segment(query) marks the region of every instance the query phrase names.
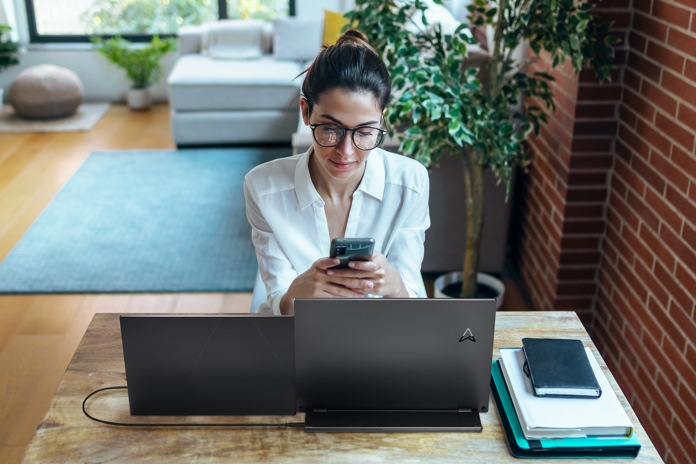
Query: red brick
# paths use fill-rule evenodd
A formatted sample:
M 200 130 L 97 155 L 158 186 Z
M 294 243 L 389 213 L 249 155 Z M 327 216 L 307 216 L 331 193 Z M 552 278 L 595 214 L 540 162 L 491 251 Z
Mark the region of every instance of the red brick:
M 696 269 L 696 254 L 693 249 L 668 227 L 661 226 L 659 235 L 663 242 L 672 250 L 673 250 L 678 259 L 685 264 L 688 268 Z
M 685 174 L 666 157 L 656 151 L 652 151 L 650 158 L 650 165 L 666 179 L 667 179 L 681 191 L 685 193 L 688 189 L 689 181 Z M 659 208 L 654 210 L 663 212 Z M 680 219 L 678 224 L 681 224 Z M 672 221 L 673 224 L 676 221 Z
M 666 182 L 662 176 L 654 170 L 650 164 L 640 157 L 634 156 L 631 160 L 631 167 L 650 185 L 659 192 L 663 192 L 665 187 Z
M 661 73 L 661 68 L 657 65 L 642 56 L 630 51 L 628 59 L 628 66 L 637 71 L 641 75 L 646 77 L 656 82 L 659 82 Z
M 680 125 L 675 123 L 670 119 L 658 112 L 656 115 L 656 127 L 664 132 L 668 138 L 677 142 L 687 149 L 692 149 L 694 142 L 694 133 L 684 128 Z
M 600 256 L 599 252 L 579 252 L 565 251 L 561 253 L 560 266 L 570 265 L 595 264 L 600 261 Z
M 663 65 L 673 69 L 676 73 L 681 73 L 684 68 L 684 64 L 685 60 L 683 56 L 669 49 L 649 40 L 647 50 L 647 56 Z
M 664 88 L 668 90 L 681 99 L 696 107 L 696 86 L 675 75 L 668 71 L 664 71 L 661 83 Z
M 640 136 L 663 154 L 668 156 L 671 150 L 672 143 L 661 132 L 656 130 L 652 125 L 645 122 L 641 119 L 638 119 L 636 130 Z
M 670 453 L 674 453 L 678 460 L 678 462 L 688 462 L 688 460 L 696 455 L 696 444 L 694 441 L 693 434 L 688 434 L 678 418 L 672 424 L 671 430 L 680 448 L 679 453 L 674 451 L 678 451 L 670 447 Z M 671 408 L 676 414 L 679 413 L 683 414 L 687 411 L 680 411 L 675 408 Z
M 609 152 L 611 149 L 612 138 L 604 138 L 594 137 L 592 138 L 574 137 L 571 147 L 571 152 L 588 153 Z
M 636 9 L 641 11 L 647 14 L 651 14 L 652 8 L 652 1 L 654 0 L 643 0 L 635 2 L 634 1 L 634 6 Z
M 671 297 L 677 302 L 681 301 L 688 300 L 689 296 L 683 291 L 679 284 L 674 281 L 674 277 L 671 272 L 664 268 L 664 266 L 658 262 L 655 266 L 654 271 L 654 275 L 661 283 Z M 678 343 L 678 346 L 683 347 L 682 343 Z M 680 324 L 675 324 L 675 327 L 680 327 Z M 685 329 L 682 325 L 682 330 L 686 333 Z M 672 320 L 676 320 L 673 317 Z
M 591 67 L 585 67 L 581 69 L 578 78 L 579 82 L 584 85 L 589 84 L 599 85 L 604 84 L 620 82 L 620 72 L 619 68 L 615 67 L 610 69 L 609 81 L 600 81 L 593 68 Z M 622 34 L 615 32 L 614 34 L 620 41 Z M 618 64 L 615 60 L 614 66 Z
M 610 202 L 611 208 L 613 208 L 619 216 L 633 231 L 637 231 L 639 226 L 639 219 L 633 209 L 628 206 L 624 199 L 617 196 L 617 197 L 612 198 Z M 651 264 L 651 262 L 647 262 L 647 264 Z
M 613 119 L 616 114 L 616 104 L 610 103 L 600 104 L 578 103 L 575 109 L 575 114 L 576 118 L 590 118 L 594 119 L 601 118 L 608 118 Z
M 696 323 L 692 317 L 684 311 L 674 299 L 670 305 L 669 312 L 670 317 L 674 320 L 675 324 L 680 327 L 688 340 L 696 340 Z M 685 293 L 680 288 L 681 293 Z M 689 307 L 689 313 L 691 311 Z
M 623 180 L 620 179 L 617 175 L 613 175 L 611 181 L 611 188 L 613 192 L 617 197 L 621 198 L 625 198 L 627 190 L 627 187 Z M 621 144 L 617 143 L 617 150 L 620 145 Z
M 623 99 L 623 103 L 632 109 L 648 121 L 653 121 L 655 111 L 654 110 L 654 104 L 637 94 L 628 89 L 625 89 Z
M 638 33 L 634 30 L 631 30 L 628 37 L 629 48 L 634 51 L 644 54 L 646 49 L 647 39 L 642 35 Z
M 623 125 L 620 125 L 618 133 L 618 137 L 622 140 L 637 154 L 641 155 L 642 158 L 647 159 L 649 158 L 650 151 L 650 147 L 646 141 L 642 138 L 637 135 L 637 133 Z
M 696 81 L 696 61 L 688 60 L 687 58 L 685 70 L 684 76 L 692 81 Z M 694 24 L 696 28 L 696 21 L 694 21 Z
M 661 41 L 665 41 L 667 33 L 667 26 L 639 12 L 634 15 L 633 26 L 634 30 L 652 37 Z M 635 3 L 639 4 L 642 2 L 637 2 Z
M 640 92 L 642 79 L 636 72 L 629 69 L 624 69 L 624 85 L 637 93 Z
M 666 196 L 667 200 L 673 204 L 675 208 L 683 214 L 685 218 L 696 218 L 696 203 L 694 203 L 670 186 L 667 186 Z
M 557 296 L 590 296 L 595 294 L 597 288 L 596 283 L 588 283 L 566 282 L 559 281 L 557 288 Z
M 554 310 L 570 310 L 575 311 L 592 309 L 594 300 L 591 296 L 587 298 L 569 297 L 571 298 L 557 297 L 554 303 Z
M 690 11 L 684 8 L 658 0 L 654 0 L 653 4 L 652 15 L 653 17 L 661 19 L 673 25 L 676 25 L 688 30 L 690 18 Z
M 687 106 L 683 104 L 680 104 L 679 107 L 678 117 L 680 121 L 688 127 L 692 129 L 692 133 L 696 127 L 696 111 L 692 110 Z
M 651 83 L 652 82 L 646 80 L 643 84 L 641 91 L 641 94 L 654 105 L 656 105 L 664 110 L 669 115 L 676 115 L 677 101 L 659 88 Z
M 696 249 L 696 230 L 690 223 L 685 221 L 681 235 L 685 243 L 690 245 L 692 248 Z M 696 221 L 696 218 L 692 218 L 695 219 Z
M 664 355 L 665 359 L 671 364 L 676 372 L 677 376 L 684 380 L 685 385 L 696 385 L 696 371 L 692 370 L 686 362 L 684 352 L 684 348 L 674 344 L 670 338 L 665 338 L 662 345 Z
M 572 171 L 568 176 L 567 182 L 569 186 L 600 186 L 604 187 L 607 183 L 607 179 L 610 173 L 609 172 L 593 171 Z
M 560 269 L 558 273 L 558 278 L 562 280 L 593 280 L 596 278 L 597 270 L 594 268 L 575 268 L 565 267 Z
M 696 56 L 696 38 L 682 32 L 677 29 L 670 27 L 669 31 L 669 35 L 667 43 L 672 46 L 675 47 L 685 53 L 689 56 Z
M 662 307 L 667 308 L 669 299 L 669 295 L 658 280 L 657 280 L 652 271 L 645 266 L 641 260 L 635 260 L 633 266 L 640 281 L 646 286 L 648 291 Z M 658 314 L 654 316 L 659 320 Z M 666 309 L 662 310 L 666 312 Z
M 565 211 L 565 215 L 566 219 L 570 219 L 579 218 L 583 219 L 598 218 L 603 218 L 604 212 L 604 205 L 598 204 L 587 204 L 584 203 L 580 204 L 566 204 Z
M 579 88 L 577 97 L 578 101 L 597 101 L 601 102 L 614 101 L 618 101 L 621 96 L 621 85 L 610 85 L 595 86 L 583 86 Z
M 641 259 L 647 268 L 648 269 L 652 269 L 654 262 L 654 256 L 651 250 L 647 248 L 633 231 L 628 229 L 624 229 L 621 234 L 624 242 L 636 256 L 637 258 Z
M 645 190 L 645 202 L 655 211 L 659 214 L 661 219 L 673 230 L 677 232 L 681 230 L 682 222 L 683 220 L 681 214 L 677 211 L 662 197 L 650 189 Z M 669 175 L 676 174 L 661 167 L 662 164 L 666 164 L 661 160 L 660 156 L 654 156 L 652 164 L 659 171 L 664 173 L 665 177 L 671 180 Z M 682 174 L 677 172 L 680 176 Z
M 603 220 L 571 220 L 565 219 L 563 226 L 563 234 L 580 235 L 596 235 L 601 236 L 604 231 L 605 225 Z
M 622 122 L 629 127 L 634 128 L 636 127 L 638 117 L 632 109 L 626 105 L 621 105 L 619 111 L 619 121 Z
M 598 189 L 600 188 L 586 188 L 574 187 L 568 189 L 566 200 L 570 202 L 578 202 L 582 201 L 587 202 L 605 202 L 607 195 L 607 188 Z
M 673 254 L 663 243 L 654 232 L 643 226 L 642 225 L 639 231 L 639 235 L 647 247 L 653 250 L 654 256 L 658 259 L 669 269 L 673 268 L 676 260 Z
M 615 163 L 614 173 L 617 178 L 623 182 L 640 197 L 643 195 L 646 187 L 642 178 L 635 173 L 624 160 L 620 159 Z
M 687 361 L 695 371 L 696 369 L 696 347 L 695 349 L 693 345 L 688 345 L 687 347 L 686 358 Z M 692 411 L 696 410 L 696 408 L 695 407 Z
M 600 241 L 600 237 L 567 237 L 567 236 L 562 239 L 561 244 L 561 249 L 571 251 L 578 250 L 587 250 L 594 251 L 599 250 Z M 559 280 L 579 280 L 577 279 L 561 279 L 559 276 Z
M 677 262 L 676 270 L 675 274 L 677 279 L 684 288 L 689 289 L 692 293 L 696 292 L 696 274 L 694 274 L 695 270 L 688 270 L 681 262 Z M 692 307 L 696 302 L 696 296 L 692 302 Z M 689 312 L 692 308 L 684 308 Z
M 576 153 L 574 152 L 571 156 L 569 169 L 572 171 L 577 169 L 582 170 L 609 170 L 612 166 L 613 163 L 612 156 L 608 155 L 588 155 Z
M 681 170 L 685 173 L 689 173 L 692 177 L 696 177 L 696 155 L 690 154 L 684 150 L 677 146 L 673 146 L 671 158 L 672 162 Z

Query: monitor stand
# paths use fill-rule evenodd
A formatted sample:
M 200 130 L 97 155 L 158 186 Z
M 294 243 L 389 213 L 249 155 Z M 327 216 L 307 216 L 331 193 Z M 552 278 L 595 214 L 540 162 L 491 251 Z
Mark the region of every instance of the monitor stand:
M 478 411 L 336 411 L 315 411 L 306 412 L 304 432 L 479 432 L 483 429 Z

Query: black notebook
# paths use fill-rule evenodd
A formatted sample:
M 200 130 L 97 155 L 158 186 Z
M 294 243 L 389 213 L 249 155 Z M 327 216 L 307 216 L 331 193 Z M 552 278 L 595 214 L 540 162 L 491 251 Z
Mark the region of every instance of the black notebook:
M 574 339 L 556 339 L 522 338 L 523 348 L 526 359 L 525 372 L 531 379 L 535 395 L 539 396 L 560 397 L 573 397 L 600 398 L 601 389 L 593 372 L 582 342 Z

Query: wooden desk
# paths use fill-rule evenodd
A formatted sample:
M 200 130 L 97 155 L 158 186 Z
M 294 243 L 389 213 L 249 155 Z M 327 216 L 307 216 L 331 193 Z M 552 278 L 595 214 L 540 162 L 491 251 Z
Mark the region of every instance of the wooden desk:
M 129 428 L 100 425 L 84 416 L 81 409 L 82 400 L 91 392 L 102 387 L 125 385 L 125 378 L 118 315 L 97 313 L 94 317 L 59 386 L 49 409 L 26 451 L 25 462 L 91 462 L 116 461 L 121 462 L 164 461 L 289 462 L 353 463 L 366 462 L 424 462 L 437 463 L 470 461 L 489 462 L 518 462 L 509 452 L 494 401 L 490 399 L 489 413 L 481 414 L 483 433 L 306 433 L 300 428 L 235 429 L 218 427 L 196 428 Z M 518 347 L 525 336 L 578 338 L 591 347 L 630 417 L 642 446 L 638 462 L 662 462 L 654 447 L 574 312 L 501 312 L 497 314 L 494 356 L 497 360 L 499 347 Z M 127 394 L 124 390 L 104 393 L 92 398 L 88 404 L 89 412 L 103 419 L 122 422 L 153 421 L 152 417 L 134 418 L 129 415 Z M 302 421 L 302 414 L 294 417 L 209 417 L 157 418 L 163 421 L 212 422 L 236 422 L 243 421 L 273 422 Z

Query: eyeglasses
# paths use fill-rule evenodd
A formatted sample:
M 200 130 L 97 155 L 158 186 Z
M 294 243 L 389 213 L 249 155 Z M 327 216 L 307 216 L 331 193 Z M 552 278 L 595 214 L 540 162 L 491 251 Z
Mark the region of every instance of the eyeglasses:
M 347 128 L 337 124 L 329 123 L 323 124 L 314 124 L 309 126 L 312 130 L 314 139 L 321 147 L 332 147 L 337 146 L 343 142 L 347 131 L 351 131 L 351 139 L 356 148 L 363 150 L 371 150 L 379 146 L 383 139 L 387 131 L 374 127 L 369 127 Z

